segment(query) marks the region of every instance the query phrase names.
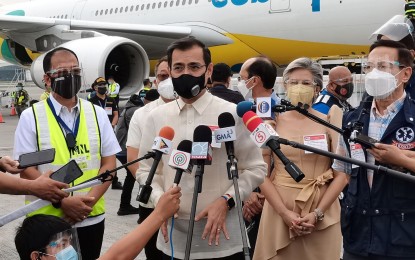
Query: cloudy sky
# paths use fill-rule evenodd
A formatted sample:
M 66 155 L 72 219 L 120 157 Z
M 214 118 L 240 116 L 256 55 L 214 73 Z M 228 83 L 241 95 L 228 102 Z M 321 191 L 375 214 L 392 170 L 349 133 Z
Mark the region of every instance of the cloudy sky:
M 28 0 L 0 0 L 0 6 L 3 5 L 11 4 L 16 3 L 30 1 Z

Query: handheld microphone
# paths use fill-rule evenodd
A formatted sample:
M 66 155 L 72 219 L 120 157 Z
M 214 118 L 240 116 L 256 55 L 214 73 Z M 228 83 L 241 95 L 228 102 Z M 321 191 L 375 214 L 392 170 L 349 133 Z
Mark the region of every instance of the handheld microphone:
M 237 114 L 241 119 L 245 113 L 249 111 L 257 112 L 257 106 L 260 106 L 260 111 L 266 111 L 265 107 L 269 104 L 263 102 L 260 104 L 254 105 L 252 102 L 248 101 L 243 101 L 237 104 Z M 283 112 L 291 110 L 293 110 L 294 109 L 284 105 L 274 105 L 273 100 L 271 102 L 270 112 Z
M 177 148 L 177 150 L 173 150 L 169 160 L 169 166 L 177 170 L 176 171 L 176 172 L 174 180 L 174 186 L 178 186 L 180 182 L 183 172 L 191 173 L 193 168 L 193 164 L 190 162 L 191 158 L 191 156 L 192 142 L 188 140 L 182 140 L 179 144 Z
M 159 163 L 163 154 L 167 154 L 171 151 L 172 144 L 171 140 L 173 139 L 174 135 L 174 131 L 170 126 L 166 126 L 161 128 L 158 136 L 154 140 L 152 148 L 155 154 L 153 163 L 149 172 L 149 174 L 145 183 L 141 190 L 138 200 L 143 203 L 148 203 L 152 190 L 151 184 L 155 173 Z
M 193 140 L 191 152 L 191 159 L 195 161 L 197 165 L 210 165 L 212 161 L 212 152 L 210 144 L 211 144 L 212 140 L 212 133 L 211 129 L 207 126 L 203 125 L 198 125 L 195 129 L 193 137 Z
M 219 129 L 216 129 L 214 133 L 215 138 L 216 142 L 220 143 L 224 142 L 225 144 L 226 149 L 228 157 L 231 161 L 234 157 L 234 146 L 233 141 L 236 140 L 235 123 L 234 117 L 233 117 L 231 113 L 227 112 L 224 112 L 219 115 L 218 119 L 218 123 Z
M 269 125 L 263 123 L 262 119 L 257 116 L 254 112 L 248 110 L 243 116 L 243 120 L 246 126 L 251 133 L 250 137 L 254 141 L 257 146 L 261 148 L 268 147 L 275 153 L 284 165 L 285 169 L 296 182 L 301 181 L 305 176 L 299 168 L 293 163 L 280 151 L 280 147 L 278 141 L 279 137 L 275 130 Z

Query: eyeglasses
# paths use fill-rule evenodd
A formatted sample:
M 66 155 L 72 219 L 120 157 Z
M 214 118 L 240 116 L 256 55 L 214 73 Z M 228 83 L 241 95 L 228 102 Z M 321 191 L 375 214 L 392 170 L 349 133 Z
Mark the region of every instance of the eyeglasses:
M 155 77 L 160 81 L 163 81 L 170 77 L 168 74 L 159 74 Z
M 74 67 L 70 68 L 61 68 L 53 69 L 45 73 L 48 74 L 49 76 L 56 77 L 61 77 L 71 75 L 81 75 L 82 69 L 79 67 Z
M 380 61 L 375 63 L 373 62 L 369 62 L 362 64 L 362 69 L 364 73 L 368 73 L 372 71 L 375 68 L 381 71 L 390 73 L 393 69 L 395 67 L 403 68 L 407 67 L 401 64 L 397 61 Z
M 287 85 L 296 85 L 301 84 L 307 86 L 313 87 L 313 86 L 317 85 L 314 81 L 306 80 L 289 79 L 288 79 L 283 82 Z
M 172 69 L 174 73 L 181 73 L 185 70 L 186 66 L 188 70 L 192 72 L 196 72 L 200 71 L 203 67 L 208 66 L 205 64 L 191 63 L 186 65 L 178 64 L 173 65 Z

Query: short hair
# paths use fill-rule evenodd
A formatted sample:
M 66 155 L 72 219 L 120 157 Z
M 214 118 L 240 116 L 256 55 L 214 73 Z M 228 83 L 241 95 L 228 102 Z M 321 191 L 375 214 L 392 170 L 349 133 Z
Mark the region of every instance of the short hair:
M 233 75 L 231 69 L 227 64 L 223 63 L 218 63 L 213 66 L 213 70 L 211 78 L 213 82 L 219 82 L 226 83 L 229 77 L 233 77 L 231 76 Z
M 283 73 L 283 82 L 285 82 L 293 71 L 297 69 L 305 69 L 309 71 L 311 73 L 313 77 L 313 81 L 315 82 L 318 87 L 322 88 L 323 86 L 323 71 L 322 66 L 318 63 L 306 57 L 302 57 L 295 60 L 290 63 L 285 69 Z
M 254 62 L 247 68 L 248 75 L 248 79 L 254 76 L 256 76 L 260 77 L 263 83 L 264 88 L 268 89 L 272 89 L 274 86 L 276 80 L 277 74 L 277 69 L 275 65 L 272 61 L 272 60 L 265 56 L 259 56 L 255 58 Z
M 157 72 L 159 65 L 163 62 L 168 62 L 167 57 L 168 56 L 164 56 L 158 60 L 155 66 L 154 70 L 155 76 L 157 76 Z
M 144 79 L 143 82 L 144 87 L 145 86 L 149 84 L 150 83 L 150 79 L 146 78 L 148 79 Z
M 205 45 L 205 44 L 195 38 L 196 37 L 189 36 L 175 41 L 168 46 L 167 51 L 168 64 L 170 68 L 172 65 L 172 57 L 173 51 L 177 49 L 183 51 L 188 50 L 195 46 L 202 48 L 203 52 L 203 58 L 206 66 L 207 65 L 211 63 L 211 55 L 210 51 Z
M 79 60 L 75 52 L 69 49 L 62 47 L 58 47 L 52 50 L 47 53 L 46 54 L 43 60 L 43 69 L 45 74 L 49 71 L 51 70 L 51 60 L 54 54 L 60 51 L 65 51 L 70 53 L 74 55 L 79 63 Z
M 30 260 L 30 254 L 34 251 L 39 251 L 43 252 L 48 243 L 54 239 L 54 235 L 69 229 L 71 229 L 71 225 L 62 219 L 54 216 L 48 215 L 35 215 L 31 217 L 26 218 L 18 229 L 15 238 L 15 245 L 20 257 L 20 259 L 25 260 L 27 259 Z
M 159 94 L 157 90 L 155 89 L 149 89 L 151 90 L 147 91 L 144 98 L 149 101 L 154 101 L 158 99 L 160 95 Z
M 397 42 L 401 43 L 409 50 L 415 50 L 415 46 L 414 37 L 413 39 L 412 34 L 409 34 Z M 388 36 L 386 35 L 379 34 L 377 37 L 378 42 L 380 40 L 381 40 L 382 36 Z
M 412 55 L 410 51 L 405 47 L 405 45 L 399 42 L 394 41 L 390 40 L 380 40 L 373 43 L 370 47 L 370 52 L 376 48 L 381 47 L 386 47 L 396 49 L 398 52 L 398 62 L 403 65 L 409 67 L 413 67 L 414 60 Z

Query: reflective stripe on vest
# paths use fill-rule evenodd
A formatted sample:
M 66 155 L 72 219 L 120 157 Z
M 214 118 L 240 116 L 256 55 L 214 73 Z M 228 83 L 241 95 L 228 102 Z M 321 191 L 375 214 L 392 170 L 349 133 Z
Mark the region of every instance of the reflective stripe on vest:
M 64 165 L 72 159 L 76 160 L 79 166 L 83 170 L 83 175 L 76 180 L 71 185 L 75 185 L 85 181 L 97 175 L 100 168 L 101 158 L 101 141 L 98 124 L 93 104 L 82 99 L 79 99 L 81 111 L 80 116 L 80 123 L 78 133 L 76 139 L 76 146 L 74 150 L 70 152 L 66 145 L 65 137 L 59 124 L 55 118 L 46 101 L 42 101 L 34 104 L 33 109 L 36 122 L 36 130 L 37 134 L 38 150 L 42 150 L 52 148 L 56 149 L 54 161 L 52 163 L 38 166 L 38 170 L 43 173 L 49 170 L 55 171 Z M 62 217 L 64 212 L 60 209 L 56 209 L 51 205 L 49 205 L 29 214 L 29 216 L 37 214 L 44 214 Z M 89 216 L 96 216 L 105 213 L 105 204 L 103 195 L 94 206 L 92 211 Z M 75 195 L 84 195 L 88 193 L 91 188 L 87 188 L 73 193 Z M 26 204 L 37 199 L 37 197 L 28 195 L 26 198 Z

